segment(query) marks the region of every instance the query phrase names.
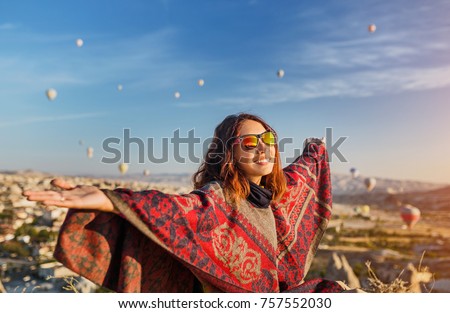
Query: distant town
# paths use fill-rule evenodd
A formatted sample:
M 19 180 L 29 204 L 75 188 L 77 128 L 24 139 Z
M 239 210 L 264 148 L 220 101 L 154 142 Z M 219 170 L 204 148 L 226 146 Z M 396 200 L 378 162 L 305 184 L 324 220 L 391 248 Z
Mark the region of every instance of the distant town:
M 53 188 L 50 183 L 53 177 L 47 174 L 32 172 L 18 172 L 16 173 L 0 173 L 0 291 L 7 292 L 95 292 L 99 290 L 98 286 L 79 276 L 63 266 L 53 258 L 53 253 L 57 240 L 59 231 L 67 212 L 67 208 L 45 207 L 35 202 L 29 201 L 22 195 L 22 191 L 31 189 L 40 190 Z M 150 189 L 158 189 L 165 192 L 174 193 L 189 192 L 189 188 L 182 185 L 183 179 L 177 177 L 178 186 L 164 184 L 160 178 L 158 184 L 131 180 L 123 180 L 71 177 L 64 177 L 77 185 L 82 184 L 94 185 L 104 188 L 114 189 L 119 187 L 137 190 Z M 168 182 L 175 177 L 167 177 Z

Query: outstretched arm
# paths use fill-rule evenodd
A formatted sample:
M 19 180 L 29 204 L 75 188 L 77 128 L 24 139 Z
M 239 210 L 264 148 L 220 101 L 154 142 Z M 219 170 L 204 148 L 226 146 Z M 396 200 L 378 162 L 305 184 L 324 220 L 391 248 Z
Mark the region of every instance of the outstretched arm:
M 114 207 L 110 200 L 98 187 L 83 185 L 74 186 L 65 180 L 59 179 L 55 179 L 50 183 L 54 186 L 60 189 L 60 191 L 49 190 L 39 191 L 28 190 L 23 192 L 23 195 L 26 196 L 29 201 L 37 201 L 41 202 L 45 205 L 50 206 L 50 205 L 76 209 L 92 209 L 102 211 L 104 212 L 119 213 Z

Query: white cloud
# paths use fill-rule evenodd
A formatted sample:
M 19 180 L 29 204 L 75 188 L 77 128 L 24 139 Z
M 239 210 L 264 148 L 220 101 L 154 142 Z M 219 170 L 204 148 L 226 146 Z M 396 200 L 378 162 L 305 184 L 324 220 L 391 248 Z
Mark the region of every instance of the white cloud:
M 4 24 L 0 24 L 0 30 L 12 30 L 18 27 L 17 26 L 16 24 L 8 23 L 2 23 Z
M 404 92 L 428 90 L 437 88 L 450 87 L 450 65 L 444 67 L 434 68 L 407 68 L 399 69 L 395 68 L 382 71 L 376 70 L 338 75 L 315 79 L 300 79 L 286 83 L 263 82 L 254 84 L 239 92 L 241 96 L 217 98 L 211 101 L 194 103 L 188 102 L 179 103 L 178 107 L 187 107 L 210 106 L 248 108 L 260 105 L 276 105 L 286 103 L 297 103 L 311 99 L 330 97 L 349 97 L 353 98 L 374 96 L 375 95 L 395 94 Z
M 289 52 L 284 55 L 283 59 L 292 66 L 300 66 L 315 70 L 352 69 L 360 70 L 361 67 L 382 68 L 388 68 L 401 66 L 407 64 L 416 64 L 425 60 L 445 50 L 450 50 L 450 42 L 444 41 L 436 41 L 436 39 L 422 40 L 415 38 L 408 40 L 408 33 L 399 32 L 395 34 L 381 34 L 376 37 L 361 38 L 330 42 L 324 41 L 299 43 L 288 50 Z

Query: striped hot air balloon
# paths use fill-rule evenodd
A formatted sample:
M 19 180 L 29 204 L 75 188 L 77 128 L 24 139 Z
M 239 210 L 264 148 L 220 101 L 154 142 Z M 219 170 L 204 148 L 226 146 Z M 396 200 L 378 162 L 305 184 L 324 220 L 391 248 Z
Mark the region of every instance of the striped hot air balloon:
M 419 221 L 421 214 L 420 210 L 418 208 L 408 204 L 406 204 L 400 208 L 400 214 L 402 219 L 405 223 L 408 228 L 409 229 L 410 229 Z

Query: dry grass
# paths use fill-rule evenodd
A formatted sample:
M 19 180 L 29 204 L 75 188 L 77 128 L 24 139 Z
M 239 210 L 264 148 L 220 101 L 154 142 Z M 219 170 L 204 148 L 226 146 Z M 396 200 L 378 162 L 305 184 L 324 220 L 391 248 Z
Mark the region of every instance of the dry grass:
M 62 277 L 64 281 L 67 285 L 63 286 L 62 289 L 64 290 L 71 291 L 75 293 L 79 293 L 79 292 L 75 285 L 78 283 L 78 280 L 75 278 L 71 276 L 64 276 L 66 277 Z M 57 277 L 51 276 L 47 276 L 46 280 L 56 279 L 55 278 Z
M 75 285 L 76 284 L 78 283 L 78 280 L 75 278 L 71 276 L 67 276 L 62 278 L 67 285 L 62 287 L 62 289 L 69 291 L 71 291 L 75 293 L 79 293 L 79 292 Z M 50 276 L 46 278 L 49 280 L 55 277 Z
M 367 268 L 368 275 L 368 279 L 370 286 L 366 291 L 376 293 L 404 293 L 417 292 L 417 288 L 420 287 L 421 283 L 428 282 L 432 279 L 434 282 L 434 274 L 430 273 L 428 267 L 422 267 L 422 263 L 425 252 L 423 252 L 421 259 L 417 268 L 418 269 L 412 268 L 416 273 L 417 281 L 413 282 L 403 280 L 402 277 L 406 269 L 403 269 L 397 277 L 392 281 L 388 283 L 385 283 L 380 280 L 371 266 L 371 262 L 367 261 L 365 264 Z M 426 292 L 431 292 L 432 288 Z M 425 285 L 422 284 L 425 289 Z
M 393 281 L 389 283 L 383 283 L 377 276 L 374 271 L 371 267 L 371 262 L 367 261 L 365 264 L 367 268 L 368 276 L 368 280 L 371 287 L 366 291 L 377 293 L 403 293 L 408 292 L 407 282 L 403 281 L 400 277 L 402 273 Z

